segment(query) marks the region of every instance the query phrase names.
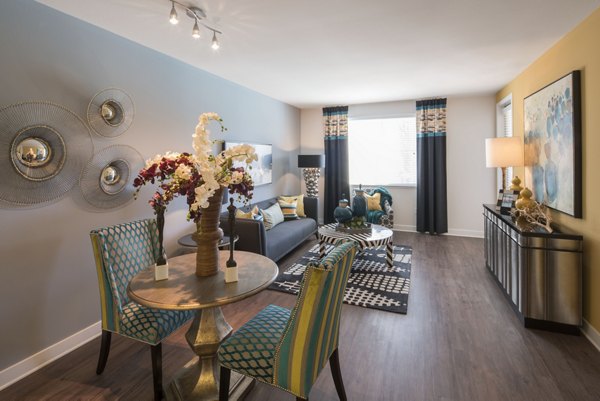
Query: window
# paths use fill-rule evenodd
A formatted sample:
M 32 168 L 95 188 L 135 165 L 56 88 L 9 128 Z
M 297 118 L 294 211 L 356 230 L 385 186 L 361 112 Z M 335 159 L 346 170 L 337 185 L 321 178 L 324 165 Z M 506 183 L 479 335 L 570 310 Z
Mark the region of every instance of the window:
M 512 137 L 513 135 L 512 101 L 512 95 L 508 95 L 497 104 L 497 128 L 496 137 Z M 511 182 L 513 178 L 513 167 L 508 167 L 506 170 L 506 181 L 503 186 L 508 189 L 511 185 Z M 497 180 L 498 184 L 498 189 L 502 187 L 501 178 L 501 173 L 498 173 Z
M 360 184 L 367 185 L 403 185 L 412 186 L 416 185 L 416 116 L 409 117 L 349 120 L 349 134 L 348 136 L 350 185 L 356 185 Z

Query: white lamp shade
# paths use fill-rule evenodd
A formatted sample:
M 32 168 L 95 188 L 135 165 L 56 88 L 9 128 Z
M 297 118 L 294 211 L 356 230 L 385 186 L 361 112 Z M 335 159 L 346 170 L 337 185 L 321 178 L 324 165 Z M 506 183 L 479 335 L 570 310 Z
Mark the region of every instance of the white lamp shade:
M 524 164 L 523 160 L 524 156 L 522 137 L 499 137 L 497 138 L 486 138 L 486 167 L 508 167 L 523 166 Z

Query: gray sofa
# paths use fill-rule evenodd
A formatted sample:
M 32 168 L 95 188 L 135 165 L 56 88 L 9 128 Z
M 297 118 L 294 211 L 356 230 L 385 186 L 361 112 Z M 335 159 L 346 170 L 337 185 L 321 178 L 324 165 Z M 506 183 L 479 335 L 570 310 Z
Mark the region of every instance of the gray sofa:
M 318 198 L 312 198 L 304 197 L 304 209 L 307 217 L 294 220 L 289 220 L 279 224 L 269 230 L 265 230 L 263 221 L 236 218 L 235 231 L 239 238 L 235 245 L 235 249 L 261 254 L 275 261 L 280 259 L 302 243 L 312 235 L 316 235 L 317 229 Z M 261 209 L 265 209 L 277 202 L 276 197 L 247 206 L 242 209 L 247 212 L 256 205 Z M 220 226 L 223 230 L 225 235 L 229 235 L 228 212 L 222 212 Z

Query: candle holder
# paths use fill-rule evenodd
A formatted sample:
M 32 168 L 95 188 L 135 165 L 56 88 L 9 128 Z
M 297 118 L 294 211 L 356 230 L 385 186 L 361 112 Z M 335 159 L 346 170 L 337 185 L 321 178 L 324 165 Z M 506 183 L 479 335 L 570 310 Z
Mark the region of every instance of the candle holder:
M 235 243 L 235 214 L 236 208 L 233 203 L 234 201 L 232 196 L 230 199 L 230 204 L 227 208 L 229 215 L 228 221 L 229 223 L 229 227 L 230 245 L 229 243 L 230 257 L 226 263 L 225 276 L 225 283 L 238 282 L 238 269 L 237 264 L 234 259 L 233 255 Z

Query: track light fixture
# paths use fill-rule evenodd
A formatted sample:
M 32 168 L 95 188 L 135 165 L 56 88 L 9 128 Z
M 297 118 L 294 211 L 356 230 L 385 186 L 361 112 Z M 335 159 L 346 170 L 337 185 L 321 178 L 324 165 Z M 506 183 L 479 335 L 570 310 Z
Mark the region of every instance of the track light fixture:
M 175 0 L 168 0 L 172 4 L 169 21 L 175 26 L 179 21 L 176 9 L 176 5 L 180 8 L 184 10 L 187 16 L 194 20 L 194 23 L 192 31 L 192 37 L 198 40 L 201 36 L 199 25 L 201 25 L 213 33 L 211 47 L 215 50 L 219 49 L 220 44 L 217 38 L 217 34 L 222 34 L 222 32 L 209 26 L 202 21 L 206 19 L 206 13 L 200 8 L 193 6 L 188 6 Z

